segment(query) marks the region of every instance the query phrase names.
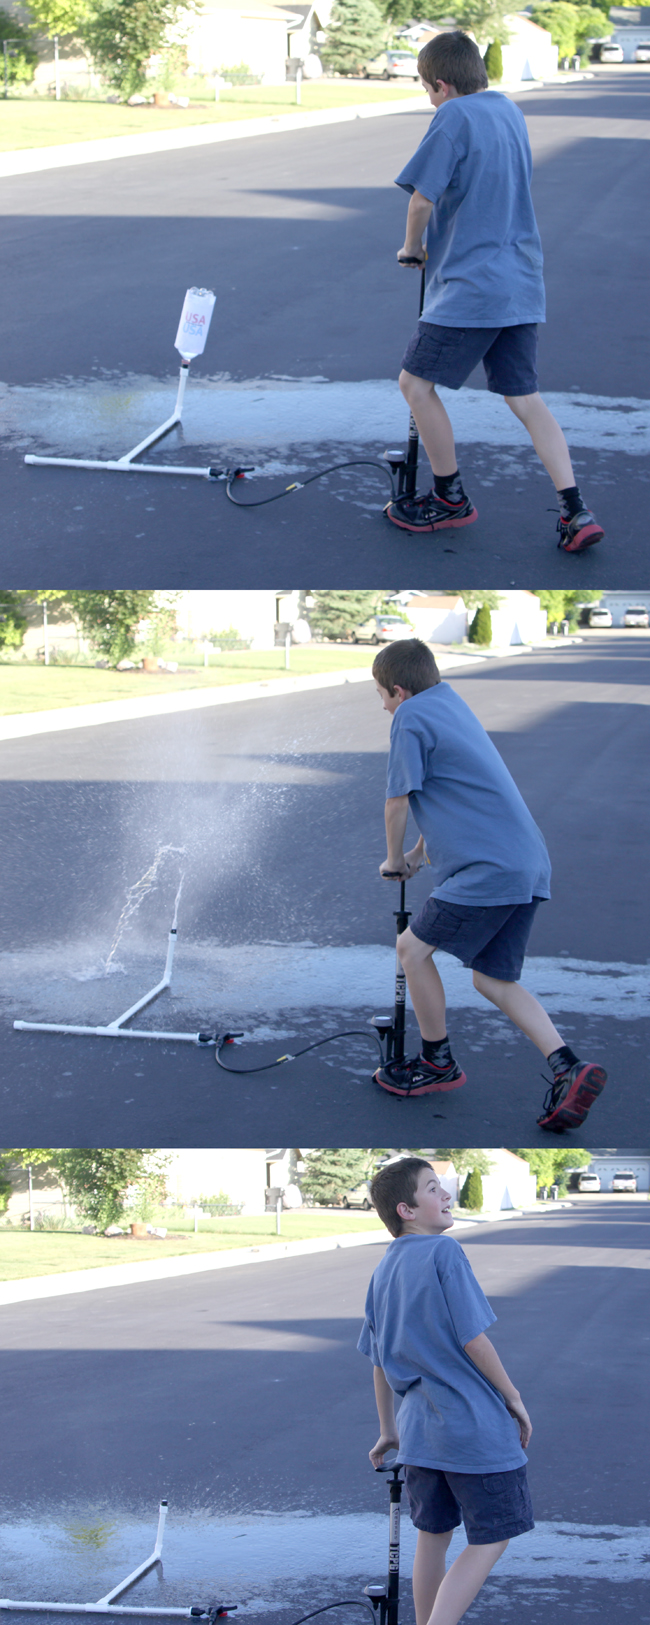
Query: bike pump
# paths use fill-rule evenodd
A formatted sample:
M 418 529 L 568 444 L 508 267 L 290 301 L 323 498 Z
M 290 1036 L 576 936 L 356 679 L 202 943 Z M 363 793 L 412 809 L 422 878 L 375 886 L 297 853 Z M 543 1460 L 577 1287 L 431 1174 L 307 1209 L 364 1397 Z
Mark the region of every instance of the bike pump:
M 371 1023 L 386 1043 L 386 1062 L 404 1060 L 405 1052 L 406 992 L 406 979 L 404 970 L 398 955 L 396 955 L 395 1000 L 393 1016 L 374 1016 Z M 398 937 L 406 930 L 412 911 L 407 911 L 405 905 L 405 891 L 406 879 L 397 871 L 383 871 L 385 878 L 390 879 L 400 878 L 400 907 L 393 912 L 396 919 Z
M 399 1593 L 400 1570 L 400 1506 L 404 1480 L 400 1478 L 401 1464 L 391 1464 L 378 1467 L 376 1471 L 392 1475 L 389 1485 L 390 1505 L 389 1526 L 389 1558 L 387 1579 L 385 1584 L 369 1585 L 365 1587 L 365 1593 L 370 1599 L 376 1612 L 379 1612 L 379 1625 L 398 1625 L 400 1591 Z
M 384 454 L 385 460 L 389 463 L 393 476 L 397 475 L 398 483 L 397 497 L 413 498 L 416 493 L 419 449 L 419 434 L 412 411 L 409 422 L 408 444 L 406 453 L 398 450 L 387 450 Z M 419 318 L 421 318 L 424 304 L 425 290 L 425 265 L 422 265 L 420 289 Z M 419 259 L 413 258 L 403 258 L 398 262 L 405 266 L 416 266 L 421 263 Z

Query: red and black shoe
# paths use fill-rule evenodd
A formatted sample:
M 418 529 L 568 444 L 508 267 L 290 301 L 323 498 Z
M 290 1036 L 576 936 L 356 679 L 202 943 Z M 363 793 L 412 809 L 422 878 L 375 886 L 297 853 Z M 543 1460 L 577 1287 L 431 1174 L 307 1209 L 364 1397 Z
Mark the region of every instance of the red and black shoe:
M 390 1062 L 378 1069 L 373 1080 L 386 1090 L 402 1098 L 416 1098 L 427 1093 L 448 1091 L 462 1086 L 466 1081 L 466 1076 L 453 1058 L 443 1067 L 427 1061 L 421 1054 L 408 1060 Z
M 430 533 L 438 529 L 459 527 L 473 523 L 478 517 L 477 511 L 468 497 L 464 496 L 460 503 L 451 503 L 440 497 L 432 490 L 421 497 L 400 497 L 389 503 L 383 511 L 391 522 L 399 527 L 415 533 Z
M 605 534 L 603 530 L 598 524 L 592 512 L 584 507 L 568 520 L 560 516 L 557 527 L 560 535 L 557 547 L 569 553 L 581 553 L 602 540 Z
M 560 1134 L 583 1123 L 594 1101 L 602 1091 L 607 1080 L 607 1073 L 602 1066 L 577 1061 L 573 1066 L 554 1080 L 546 1096 L 542 1113 L 537 1120 L 539 1126 L 547 1131 Z

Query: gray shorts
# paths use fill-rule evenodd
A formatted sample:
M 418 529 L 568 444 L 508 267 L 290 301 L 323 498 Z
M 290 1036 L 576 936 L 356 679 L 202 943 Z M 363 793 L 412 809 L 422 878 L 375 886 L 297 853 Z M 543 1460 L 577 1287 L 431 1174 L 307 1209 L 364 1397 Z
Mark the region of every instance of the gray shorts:
M 451 328 L 420 321 L 403 357 L 402 367 L 411 374 L 452 389 L 459 389 L 481 360 L 485 371 L 488 390 L 501 395 L 516 396 L 535 394 L 538 389 L 537 358 L 537 324 L 525 324 L 487 328 Z
M 472 907 L 438 900 L 431 897 L 411 923 L 411 930 L 417 938 L 435 948 L 439 948 L 460 959 L 464 965 L 496 979 L 509 982 L 518 981 L 521 975 L 527 945 L 537 907 L 542 899 L 534 898 L 528 904 Z
M 466 1474 L 406 1465 L 405 1480 L 412 1521 L 416 1529 L 435 1534 L 446 1533 L 464 1522 L 468 1545 L 486 1545 L 513 1538 L 534 1528 L 533 1512 L 527 1481 L 525 1465 L 505 1472 L 486 1474 Z

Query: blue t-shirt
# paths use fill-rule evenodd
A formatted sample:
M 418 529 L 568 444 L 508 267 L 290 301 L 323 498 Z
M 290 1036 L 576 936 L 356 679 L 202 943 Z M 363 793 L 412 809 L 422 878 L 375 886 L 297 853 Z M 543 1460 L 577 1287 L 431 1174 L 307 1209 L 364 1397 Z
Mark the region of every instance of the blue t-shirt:
M 407 795 L 417 827 L 423 835 L 434 884 L 433 897 L 468 906 L 516 905 L 550 897 L 550 862 L 545 842 L 499 753 L 471 709 L 445 681 L 403 701 L 394 713 L 391 728 L 387 783 L 387 798 Z
M 530 192 L 532 159 L 525 119 L 519 108 L 500 92 L 492 90 L 453 98 L 440 106 L 416 152 L 395 182 L 409 192 L 416 190 L 434 204 L 427 231 L 426 292 L 422 319 L 438 325 L 457 327 L 492 327 L 545 321 L 542 249 Z
M 365 1306 L 365 1321 L 357 1347 L 382 1369 L 393 1392 L 404 1396 L 398 1417 L 400 1463 L 462 1473 L 506 1472 L 520 1467 L 527 1459 L 520 1445 L 517 1425 L 509 1415 L 503 1398 L 465 1352 L 465 1345 L 487 1329 L 496 1319 L 459 1244 L 450 1235 L 407 1235 L 393 1240 L 372 1277 Z

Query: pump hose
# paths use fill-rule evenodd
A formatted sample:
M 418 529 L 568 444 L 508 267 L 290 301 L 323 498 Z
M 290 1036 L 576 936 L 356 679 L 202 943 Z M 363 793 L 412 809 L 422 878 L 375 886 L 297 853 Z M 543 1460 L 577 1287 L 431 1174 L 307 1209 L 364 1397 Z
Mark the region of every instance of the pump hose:
M 301 481 L 296 481 L 270 497 L 249 502 L 241 502 L 233 495 L 232 486 L 235 479 L 241 477 L 237 468 L 229 472 L 226 479 L 226 495 L 233 504 L 242 508 L 254 508 L 271 503 L 307 486 L 328 474 L 342 469 L 360 466 L 367 466 L 379 469 L 388 477 L 391 487 L 392 500 L 397 497 L 392 472 L 388 465 L 377 460 L 360 459 L 332 465 Z
M 325 1605 L 301 1617 L 299 1620 L 292 1622 L 292 1625 L 305 1625 L 305 1622 L 313 1619 L 317 1616 L 335 1608 L 350 1606 L 360 1606 L 370 1610 L 372 1617 L 375 1618 L 375 1611 L 372 1604 L 368 1599 L 357 1598 L 355 1599 L 346 1599 Z
M 215 1061 L 219 1067 L 232 1075 L 247 1075 L 266 1071 L 285 1063 L 296 1059 L 305 1054 L 342 1038 L 353 1036 L 373 1037 L 376 1041 L 379 1048 L 380 1060 L 384 1059 L 383 1051 L 379 1035 L 374 1029 L 368 1030 L 353 1029 L 335 1034 L 312 1043 L 294 1053 L 284 1055 L 265 1065 L 238 1069 L 227 1066 L 221 1058 L 221 1050 L 228 1039 L 228 1034 L 218 1035 L 215 1047 Z M 339 1606 L 337 1603 L 328 1606 Z M 305 1618 L 312 1618 L 311 1614 Z

